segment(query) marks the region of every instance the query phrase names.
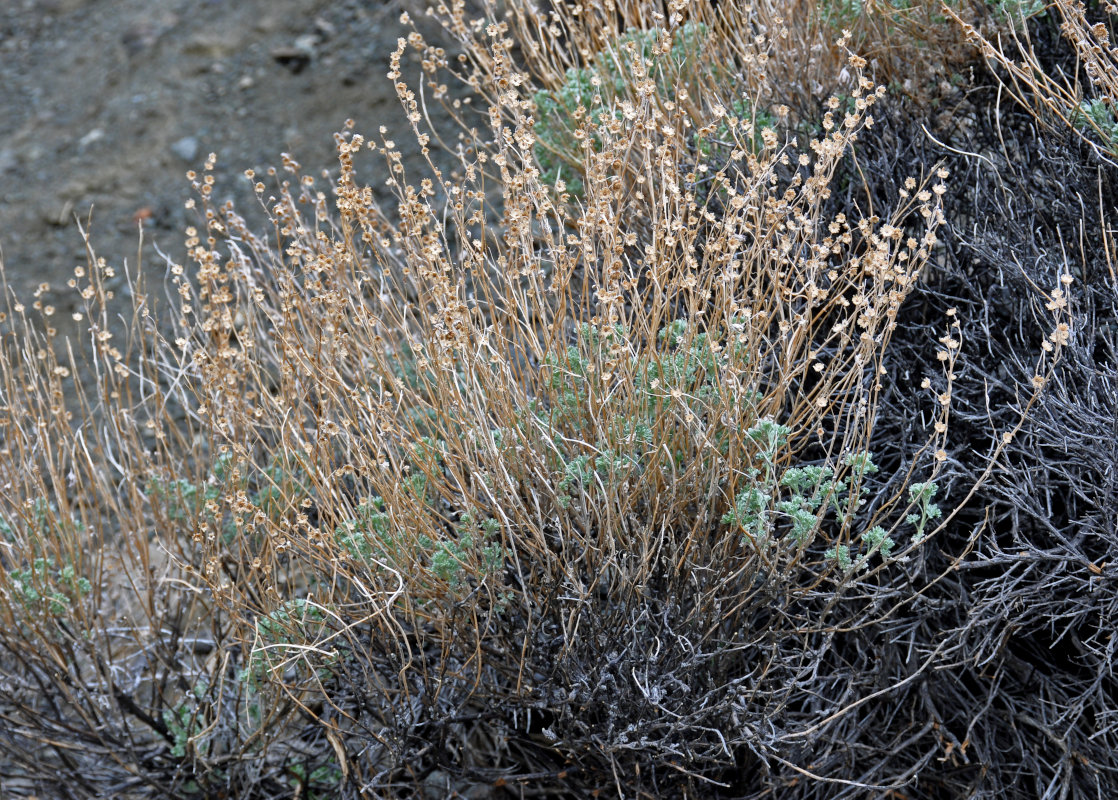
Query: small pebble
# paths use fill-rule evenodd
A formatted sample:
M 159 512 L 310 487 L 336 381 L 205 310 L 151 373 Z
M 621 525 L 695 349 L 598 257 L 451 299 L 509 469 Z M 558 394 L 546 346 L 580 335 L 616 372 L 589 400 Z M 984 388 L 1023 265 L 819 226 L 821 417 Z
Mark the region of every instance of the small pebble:
M 99 128 L 94 128 L 85 134 L 79 141 L 79 147 L 83 149 L 105 137 L 105 133 L 103 129 Z
M 177 156 L 185 161 L 193 161 L 198 153 L 198 142 L 196 138 L 192 136 L 187 136 L 178 140 L 171 145 L 171 151 Z

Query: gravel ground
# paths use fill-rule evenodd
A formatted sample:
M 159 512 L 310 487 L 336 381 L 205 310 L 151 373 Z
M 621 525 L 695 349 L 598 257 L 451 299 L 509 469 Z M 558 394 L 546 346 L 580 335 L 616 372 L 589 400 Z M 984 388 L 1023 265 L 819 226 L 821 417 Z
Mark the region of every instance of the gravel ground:
M 64 286 L 74 267 L 86 260 L 75 217 L 88 221 L 96 251 L 113 265 L 136 268 L 139 225 L 145 229 L 142 262 L 147 273 L 162 276 L 164 267 L 154 247 L 182 259 L 184 227 L 198 220 L 183 207 L 191 192 L 185 173 L 201 166 L 210 152 L 218 154 L 216 199 L 232 197 L 250 220 L 264 223 L 243 171 L 281 164 L 281 153 L 290 153 L 311 175 L 336 167 L 333 134 L 351 117 L 368 137 L 386 124 L 402 148 L 413 142 L 393 89 L 386 77 L 389 56 L 403 30 L 398 18 L 408 0 L 0 0 L 0 247 L 10 287 L 26 298 L 42 281 L 52 284 L 44 299 L 64 313 L 74 305 L 73 293 Z M 364 178 L 376 187 L 380 165 L 371 160 L 358 166 Z M 65 334 L 68 313 L 58 314 L 59 326 Z

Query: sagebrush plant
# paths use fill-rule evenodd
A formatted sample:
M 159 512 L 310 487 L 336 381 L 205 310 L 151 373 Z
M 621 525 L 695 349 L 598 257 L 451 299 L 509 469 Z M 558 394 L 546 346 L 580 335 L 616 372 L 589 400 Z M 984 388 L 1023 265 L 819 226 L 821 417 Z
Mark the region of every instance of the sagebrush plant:
M 609 12 L 558 8 L 547 18 L 518 4 L 473 23 L 459 5 L 440 11 L 447 33 L 464 48 L 459 62 L 416 32 L 393 53 L 390 72 L 425 154 L 432 137 L 400 64 L 413 47 L 437 96 L 449 70 L 487 106 L 489 131 L 466 131 L 456 171 L 405 163 L 392 138 L 339 133 L 340 176 L 324 189 L 288 157 L 272 186 L 248 173 L 275 226 L 267 237 L 251 231 L 231 205 L 213 201 L 213 156 L 193 180 L 200 223 L 186 231 L 186 262 L 169 258 L 166 308 L 138 281 L 125 329 L 113 322 L 110 266 L 94 257 L 74 275 L 91 328 L 88 362 L 53 340 L 48 307 L 37 325 L 14 300 L 3 322 L 0 597 L 0 680 L 6 681 L 0 748 L 42 786 L 95 798 L 128 786 L 170 796 L 393 796 L 417 787 L 540 783 L 548 791 L 684 794 L 752 788 L 783 763 L 824 788 L 803 749 L 864 701 L 811 685 L 812 666 L 844 647 L 843 632 L 873 626 L 929 584 L 921 554 L 948 518 L 935 503 L 960 343 L 954 314 L 942 318 L 939 361 L 924 366 L 928 425 L 923 446 L 886 466 L 875 462 L 875 423 L 895 321 L 937 248 L 948 171 L 933 165 L 895 187 L 892 208 L 827 215 L 833 180 L 886 90 L 864 75 L 865 59 L 846 53 L 847 89 L 816 108 L 820 134 L 799 150 L 790 145 L 768 68 L 783 34 L 761 36 L 743 11 L 672 2 L 667 18 L 644 3 L 627 4 L 620 28 Z M 365 148 L 380 154 L 398 207 L 385 209 L 359 180 L 353 158 Z M 873 765 L 876 784 L 904 786 L 910 765 Z M 565 94 L 573 70 L 589 70 L 590 98 Z M 1037 365 L 1038 390 L 1062 342 Z M 547 174 L 554 156 L 573 172 Z M 78 753 L 103 756 L 91 770 Z
M 656 82 L 655 96 L 671 104 L 673 96 L 682 100 L 708 93 L 713 85 L 728 89 L 734 82 L 708 50 L 710 31 L 705 23 L 690 21 L 678 27 L 670 37 L 670 48 L 661 40 L 663 29 L 629 28 L 594 55 L 588 67 L 568 67 L 560 87 L 538 91 L 534 96 L 537 120 L 533 131 L 537 139 L 535 154 L 544 184 L 568 190 L 573 197 L 581 198 L 583 194 L 582 173 L 585 166 L 580 132 L 584 118 L 590 123 L 590 140 L 595 151 L 601 144 L 593 132 L 607 113 L 624 123 L 624 114 L 617 100 L 623 98 L 636 99 L 637 84 L 632 73 L 634 68 Z M 749 150 L 756 152 L 762 145 L 761 131 L 777 129 L 777 120 L 766 111 L 757 111 L 748 96 L 728 98 L 728 112 L 731 117 L 749 120 L 754 132 Z M 719 143 L 729 147 L 729 128 L 724 123 L 712 132 L 706 130 L 691 136 L 700 155 L 708 160 Z

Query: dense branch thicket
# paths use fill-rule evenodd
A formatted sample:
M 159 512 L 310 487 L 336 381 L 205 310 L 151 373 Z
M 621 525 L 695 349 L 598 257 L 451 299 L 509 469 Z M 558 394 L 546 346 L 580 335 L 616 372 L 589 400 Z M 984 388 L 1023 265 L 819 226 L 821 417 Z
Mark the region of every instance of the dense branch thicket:
M 293 162 L 253 181 L 275 229 L 251 231 L 233 206 L 213 202 L 213 156 L 193 182 L 199 221 L 168 266 L 165 297 L 136 281 L 128 319 L 103 285 L 115 269 L 94 256 L 74 274 L 90 333 L 87 343 L 56 342 L 49 307 L 10 298 L 0 325 L 0 778 L 15 796 L 84 797 L 1107 797 L 1118 784 L 1118 709 L 1114 702 L 1116 363 L 1115 193 L 1105 19 L 1066 0 L 1049 11 L 1009 2 L 976 6 L 807 3 L 792 17 L 781 6 L 635 1 L 602 7 L 486 6 L 476 22 L 459 5 L 437 9 L 447 40 L 402 39 L 389 71 L 423 146 L 457 149 L 456 170 L 404 162 L 390 135 L 338 134 L 340 175 L 324 187 Z M 397 207 L 379 206 L 353 164 L 368 149 L 379 154 Z M 462 131 L 426 130 L 424 108 L 434 97 L 458 115 Z M 449 83 L 465 87 L 484 114 L 470 117 Z M 421 55 L 419 85 L 401 67 L 409 47 Z M 1083 68 L 1087 100 L 1059 81 Z

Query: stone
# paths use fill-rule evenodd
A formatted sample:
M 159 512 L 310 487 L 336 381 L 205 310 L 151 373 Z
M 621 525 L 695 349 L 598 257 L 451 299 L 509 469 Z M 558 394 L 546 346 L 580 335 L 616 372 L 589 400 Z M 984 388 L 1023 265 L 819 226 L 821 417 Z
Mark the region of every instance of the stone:
M 170 148 L 173 153 L 184 161 L 193 161 L 197 155 L 199 146 L 196 137 L 188 136 L 175 141 Z

